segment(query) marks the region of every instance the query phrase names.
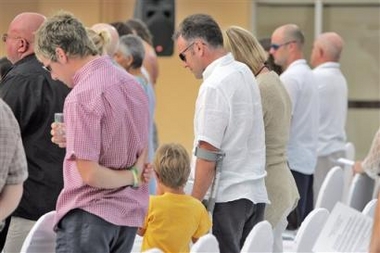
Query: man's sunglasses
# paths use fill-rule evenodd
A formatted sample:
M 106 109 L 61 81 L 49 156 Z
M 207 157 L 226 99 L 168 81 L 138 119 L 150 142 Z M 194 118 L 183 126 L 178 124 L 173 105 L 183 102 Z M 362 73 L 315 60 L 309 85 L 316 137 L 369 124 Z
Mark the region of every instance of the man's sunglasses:
M 184 54 L 189 48 L 195 44 L 195 41 L 193 42 L 188 46 L 180 53 L 179 54 L 179 58 L 184 62 L 186 62 L 186 55 Z
M 270 47 L 271 48 L 274 50 L 278 50 L 280 47 L 293 43 L 298 42 L 294 40 L 293 41 L 289 41 L 281 44 L 271 44 Z

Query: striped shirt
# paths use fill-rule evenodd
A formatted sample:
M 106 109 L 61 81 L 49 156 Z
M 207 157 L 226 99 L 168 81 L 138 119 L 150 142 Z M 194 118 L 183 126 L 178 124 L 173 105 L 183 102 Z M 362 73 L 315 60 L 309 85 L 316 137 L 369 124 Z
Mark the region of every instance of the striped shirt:
M 83 66 L 73 77 L 73 89 L 67 97 L 64 106 L 64 116 L 66 128 L 66 154 L 64 162 L 64 187 L 58 199 L 56 223 L 71 210 L 78 208 L 93 214 L 115 225 L 137 227 L 142 225 L 148 205 L 148 189 L 146 185 L 136 189 L 129 187 L 123 187 L 115 189 L 104 189 L 91 187 L 83 182 L 76 165 L 76 159 L 94 161 L 107 168 L 120 169 L 132 166 L 135 162 L 138 155 L 147 144 L 148 138 L 148 127 L 149 113 L 147 97 L 139 84 L 135 81 L 134 77 L 112 63 L 108 57 L 99 57 Z

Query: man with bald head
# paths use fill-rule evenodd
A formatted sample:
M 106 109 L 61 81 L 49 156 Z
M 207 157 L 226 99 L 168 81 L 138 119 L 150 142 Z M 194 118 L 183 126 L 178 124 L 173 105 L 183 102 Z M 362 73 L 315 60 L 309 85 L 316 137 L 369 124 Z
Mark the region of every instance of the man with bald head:
M 341 71 L 339 62 L 341 53 L 343 48 L 343 40 L 336 32 L 327 32 L 318 36 L 314 42 L 310 60 L 311 65 L 314 67 L 313 71 L 315 76 L 319 94 L 320 110 L 318 142 L 318 157 L 317 164 L 314 176 L 314 198 L 318 195 L 321 185 L 329 170 L 334 166 L 338 165 L 335 161 L 339 158 L 345 156 L 344 149 L 346 141 L 345 122 L 346 124 L 348 92 L 346 80 Z
M 281 66 L 284 71 L 280 76 L 281 81 L 283 82 L 290 96 L 292 103 L 292 116 L 290 134 L 287 149 L 288 163 L 296 182 L 300 197 L 297 207 L 288 218 L 289 224 L 288 229 L 297 228 L 310 211 L 313 209 L 313 176 L 316 164 L 317 156 L 317 142 L 319 111 L 318 94 L 317 87 L 314 76 L 303 55 L 304 35 L 298 26 L 294 24 L 286 24 L 276 29 L 272 35 L 270 52 L 273 56 L 276 64 Z
M 20 126 L 22 139 L 27 159 L 29 176 L 24 185 L 24 191 L 20 204 L 12 215 L 9 229 L 4 249 L 5 252 L 20 252 L 21 246 L 27 234 L 38 218 L 49 211 L 54 210 L 57 198 L 63 186 L 62 165 L 65 151 L 51 142 L 50 125 L 54 120 L 54 112 L 62 112 L 65 98 L 70 90 L 60 82 L 52 80 L 50 74 L 37 59 L 34 53 L 34 33 L 46 19 L 42 14 L 26 12 L 18 15 L 11 21 L 7 33 L 3 34 L 2 39 L 5 44 L 7 56 L 14 66 L 1 81 L 0 90 L 0 96 L 11 108 Z

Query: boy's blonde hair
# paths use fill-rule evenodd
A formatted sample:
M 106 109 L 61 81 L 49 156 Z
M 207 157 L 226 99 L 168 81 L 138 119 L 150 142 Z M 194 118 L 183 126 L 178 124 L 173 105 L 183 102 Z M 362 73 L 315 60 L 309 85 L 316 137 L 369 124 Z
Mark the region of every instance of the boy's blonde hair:
M 154 169 L 158 176 L 160 182 L 166 186 L 175 189 L 177 189 L 184 186 L 188 179 L 190 172 L 190 161 L 189 156 L 185 148 L 181 144 L 172 143 L 168 144 L 165 144 L 159 147 L 156 153 L 154 161 Z

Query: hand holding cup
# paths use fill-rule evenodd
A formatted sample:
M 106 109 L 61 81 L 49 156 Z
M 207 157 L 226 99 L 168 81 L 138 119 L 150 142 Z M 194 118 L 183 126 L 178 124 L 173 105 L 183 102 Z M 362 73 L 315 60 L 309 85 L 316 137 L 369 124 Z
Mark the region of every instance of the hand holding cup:
M 64 122 L 63 117 L 63 113 L 55 113 L 54 117 L 55 123 L 54 121 L 51 125 L 51 131 L 52 139 L 51 137 L 52 142 L 56 144 L 60 147 L 62 148 L 66 147 L 65 125 Z

